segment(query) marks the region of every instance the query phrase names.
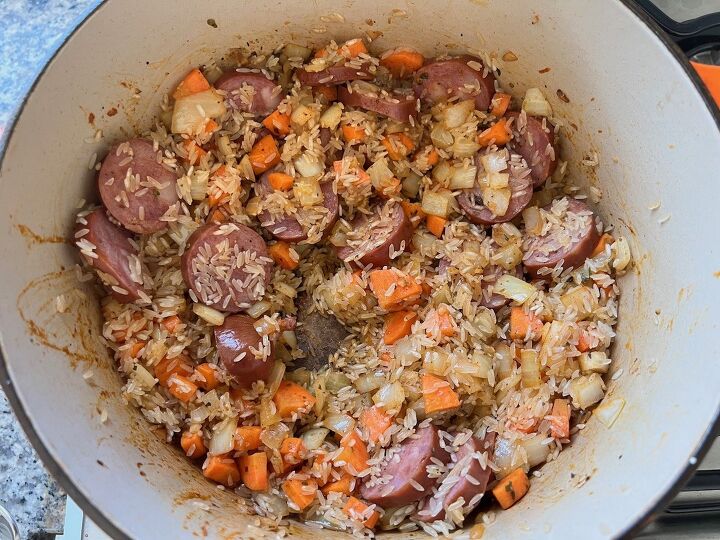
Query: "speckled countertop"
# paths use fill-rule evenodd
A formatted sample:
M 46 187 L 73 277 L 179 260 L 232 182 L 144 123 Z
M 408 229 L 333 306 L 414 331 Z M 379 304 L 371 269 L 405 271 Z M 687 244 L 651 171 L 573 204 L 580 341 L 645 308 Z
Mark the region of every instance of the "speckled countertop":
M 0 135 L 4 132 L 10 119 L 39 70 L 58 43 L 73 25 L 74 21 L 95 4 L 98 0 L 0 0 L 0 101 Z M 0 389 L 0 505 L 4 505 L 19 524 L 22 539 L 39 539 L 62 533 L 65 514 L 65 495 L 49 474 L 45 470 L 18 424 L 4 395 Z

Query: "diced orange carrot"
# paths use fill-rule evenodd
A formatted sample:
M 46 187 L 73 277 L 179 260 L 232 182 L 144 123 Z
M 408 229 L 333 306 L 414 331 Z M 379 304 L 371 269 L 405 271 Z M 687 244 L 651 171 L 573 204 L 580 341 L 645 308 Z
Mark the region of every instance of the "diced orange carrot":
M 511 95 L 504 93 L 496 92 L 491 101 L 491 114 L 499 118 L 503 116 L 507 110 L 510 104 L 511 99 Z
M 556 398 L 554 401 L 550 417 L 546 417 L 550 422 L 551 433 L 552 437 L 559 439 L 565 439 L 569 438 L 570 432 L 570 405 L 567 399 Z
M 181 446 L 186 455 L 187 456 L 192 459 L 196 459 L 204 456 L 207 452 L 201 432 L 192 433 L 188 431 L 184 431 L 181 437 Z
M 439 154 L 435 148 L 431 146 L 427 146 L 413 154 L 414 167 L 424 172 L 425 172 L 434 166 L 439 162 Z
M 268 479 L 267 456 L 264 452 L 257 452 L 252 454 L 239 457 L 239 468 L 242 481 L 247 488 L 253 491 L 264 491 L 268 489 L 269 483 Z
M 227 487 L 231 487 L 237 484 L 240 480 L 240 471 L 236 462 L 226 454 L 209 456 L 203 467 L 203 473 L 205 477 L 214 481 Z
M 273 399 L 277 409 L 277 414 L 282 418 L 290 418 L 294 413 L 307 411 L 314 405 L 316 400 L 314 396 L 299 384 L 284 380 L 280 384 Z
M 394 312 L 386 316 L 386 322 L 383 339 L 384 343 L 388 345 L 392 345 L 404 337 L 410 334 L 412 326 L 417 319 L 417 313 L 413 311 L 405 310 Z
M 162 386 L 167 386 L 168 380 L 171 376 L 175 374 L 189 377 L 193 372 L 192 366 L 188 358 L 182 355 L 169 359 L 166 357 L 156 364 L 154 368 L 154 375 Z
M 198 386 L 188 378 L 177 374 L 172 374 L 168 380 L 168 391 L 175 397 L 181 401 L 186 402 L 191 401 L 196 394 L 198 389 Z
M 116 330 L 112 332 L 113 339 L 117 342 L 121 342 L 126 341 L 132 336 L 133 332 L 137 332 L 145 329 L 147 325 L 145 321 L 140 329 L 130 331 L 130 329 Z M 131 317 L 131 324 L 144 319 L 143 313 L 138 312 L 134 312 Z
M 529 488 L 529 483 L 528 478 L 523 468 L 518 468 L 513 471 L 498 482 L 498 484 L 492 489 L 493 494 L 503 509 L 506 509 L 512 506 L 526 494 Z
M 179 84 L 173 94 L 173 98 L 176 100 L 197 93 L 209 90 L 211 87 L 208 81 L 199 69 L 196 68 L 191 70 Z
M 134 343 L 130 346 L 129 353 L 132 358 L 138 358 L 140 354 L 140 353 L 146 345 L 147 344 L 144 340 L 139 340 Z
M 589 337 L 586 331 L 581 330 L 579 334 L 577 348 L 581 353 L 587 352 L 592 348 L 589 341 Z
M 191 165 L 197 165 L 207 153 L 202 147 L 198 146 L 194 140 L 189 139 L 181 143 L 187 154 L 187 162 Z
M 423 55 L 416 51 L 408 48 L 399 48 L 385 52 L 381 57 L 380 64 L 388 69 L 395 78 L 402 78 L 411 75 L 416 71 L 423 66 L 425 60 Z
M 268 176 L 268 180 L 273 189 L 277 191 L 287 191 L 291 189 L 293 185 L 294 181 L 293 177 L 285 173 L 279 172 L 271 172 Z
M 353 144 L 362 142 L 366 139 L 367 135 L 364 128 L 360 126 L 348 124 L 343 124 L 341 127 L 343 137 L 347 144 Z
M 365 444 L 360 437 L 357 432 L 353 430 L 342 438 L 340 444 L 342 451 L 336 460 L 344 463 L 344 468 L 349 474 L 356 475 L 365 471 L 368 467 L 368 463 L 369 455 Z
M 386 148 L 388 155 L 391 159 L 397 161 L 403 159 L 414 149 L 415 145 L 412 139 L 405 133 L 400 132 L 398 133 L 393 133 L 385 137 L 382 141 L 383 146 Z
M 393 423 L 393 416 L 387 413 L 383 407 L 373 406 L 362 411 L 359 418 L 359 422 L 369 441 L 376 443 L 385 432 Z
M 510 140 L 511 134 L 507 126 L 507 120 L 503 118 L 499 120 L 489 128 L 483 131 L 477 136 L 477 143 L 484 147 L 493 144 L 500 146 L 507 144 Z
M 379 513 L 374 510 L 368 513 L 369 506 L 358 499 L 351 496 L 343 508 L 343 512 L 351 518 L 361 522 L 368 528 L 372 528 L 376 525 L 379 518 Z
M 509 335 L 511 339 L 524 341 L 529 332 L 530 339 L 537 339 L 542 331 L 543 323 L 539 317 L 533 313 L 527 312 L 521 307 L 517 306 L 511 308 L 510 321 L 510 326 Z
M 195 376 L 196 384 L 205 391 L 209 391 L 218 387 L 220 383 L 216 366 L 210 363 L 205 363 L 198 365 L 195 369 Z
M 314 58 L 323 58 L 327 56 L 328 54 L 326 48 L 323 47 L 314 52 Z
M 368 53 L 368 51 L 362 39 L 360 38 L 357 38 L 346 41 L 339 49 L 341 55 L 347 58 L 355 58 L 361 54 Z
M 435 148 L 431 148 L 428 154 L 428 156 L 427 161 L 430 166 L 432 166 L 436 165 L 439 161 L 439 155 L 436 149 Z
M 316 95 L 320 95 L 328 102 L 333 102 L 337 100 L 338 95 L 336 86 L 330 86 L 324 85 L 322 86 L 317 86 L 313 89 Z
M 422 392 L 425 402 L 425 409 L 426 413 L 430 414 L 454 409 L 460 406 L 459 396 L 450 386 L 449 382 L 444 379 L 431 374 L 424 374 L 422 377 Z
M 295 259 L 291 251 L 291 245 L 283 241 L 279 241 L 268 247 L 268 253 L 273 260 L 281 267 L 288 270 L 295 270 L 299 265 L 299 260 Z
M 387 311 L 398 311 L 416 303 L 420 298 L 422 294 L 422 287 L 414 278 L 396 269 L 383 269 L 381 270 L 372 270 L 369 275 L 370 286 L 371 290 L 376 297 L 381 308 Z
M 527 434 L 532 433 L 536 431 L 538 426 L 538 419 L 531 417 L 516 421 L 509 421 L 509 426 L 512 430 Z
M 401 205 L 406 215 L 411 222 L 414 228 L 420 223 L 418 222 L 426 216 L 420 203 L 413 203 L 404 199 L 401 201 Z
M 281 158 L 275 139 L 270 135 L 266 135 L 256 142 L 249 153 L 250 161 L 255 174 L 260 174 L 270 169 L 279 163 Z
M 346 495 L 351 495 L 353 488 L 353 483 L 354 477 L 346 473 L 341 476 L 340 479 L 330 482 L 323 486 L 321 490 L 325 496 L 332 492 L 342 493 Z
M 280 451 L 284 468 L 283 472 L 287 472 L 295 466 L 299 464 L 306 458 L 307 452 L 302 439 L 295 437 L 288 437 L 281 442 Z
M 286 113 L 282 113 L 277 110 L 275 110 L 262 121 L 262 124 L 273 134 L 277 136 L 287 136 L 291 131 L 291 124 L 290 115 Z
M 387 351 L 382 351 L 379 356 L 380 360 L 380 365 L 387 367 L 389 366 L 393 359 L 393 355 L 391 352 Z
M 433 215 L 426 215 L 426 226 L 431 233 L 437 237 L 441 238 L 444 232 L 445 225 L 447 224 L 447 219 L 439 216 Z
M 610 234 L 604 233 L 601 237 L 591 254 L 590 257 L 593 258 L 600 254 L 600 253 L 604 252 L 606 245 L 614 243 L 614 238 Z
M 171 334 L 174 334 L 178 326 L 182 322 L 180 318 L 176 315 L 171 316 L 167 317 L 162 320 L 162 324 L 167 331 Z
M 440 335 L 444 337 L 451 337 L 455 335 L 457 331 L 454 322 L 453 318 L 447 307 L 443 305 L 436 310 Z
M 228 210 L 223 206 L 213 209 L 208 217 L 208 220 L 213 223 L 219 224 L 224 223 L 228 221 L 230 217 Z
M 261 444 L 261 438 L 262 428 L 259 426 L 239 426 L 236 430 L 234 437 L 234 450 L 238 452 L 246 452 L 258 449 Z
M 290 501 L 301 511 L 308 507 L 315 499 L 318 490 L 317 483 L 313 480 L 288 479 L 283 482 L 282 489 Z

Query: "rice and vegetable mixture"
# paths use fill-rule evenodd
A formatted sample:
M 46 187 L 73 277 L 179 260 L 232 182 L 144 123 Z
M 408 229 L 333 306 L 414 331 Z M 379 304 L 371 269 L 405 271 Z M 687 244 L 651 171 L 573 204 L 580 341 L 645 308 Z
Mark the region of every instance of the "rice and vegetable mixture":
M 568 178 L 560 154 L 561 125 L 539 88 L 514 97 L 502 90 L 491 57 L 464 56 L 425 58 L 417 51 L 400 47 L 374 57 L 360 38 L 314 50 L 289 44 L 270 55 L 233 50 L 225 58 L 191 70 L 165 102 L 151 131 L 111 147 L 98 172 L 101 205 L 80 212 L 75 237 L 83 258 L 105 285 L 103 332 L 124 379 L 123 396 L 151 422 L 165 427 L 168 437 L 209 480 L 249 500 L 256 513 L 281 520 L 293 515 L 309 523 L 368 536 L 377 530 L 423 530 L 435 536 L 472 523 L 491 523 L 495 505 L 506 510 L 526 494 L 542 463 L 556 458 L 604 396 L 619 295 L 615 279 L 631 262 L 626 240 L 613 237 Z M 612 423 L 618 403 L 603 419 Z

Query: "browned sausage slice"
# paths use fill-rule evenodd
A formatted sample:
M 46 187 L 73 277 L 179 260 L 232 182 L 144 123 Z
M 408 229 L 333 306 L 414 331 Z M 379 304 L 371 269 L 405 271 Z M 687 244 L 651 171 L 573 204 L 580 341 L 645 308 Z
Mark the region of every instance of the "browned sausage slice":
M 152 142 L 144 139 L 132 139 L 112 146 L 105 158 L 98 175 L 98 187 L 101 198 L 109 213 L 126 228 L 133 232 L 144 234 L 160 231 L 167 228 L 168 222 L 162 219 L 168 210 L 178 202 L 178 196 L 176 191 L 177 177 L 176 173 L 164 167 L 158 160 L 158 151 L 154 150 Z
M 371 80 L 375 77 L 370 71 L 370 64 L 358 67 L 342 66 L 333 66 L 317 72 L 308 71 L 301 69 L 296 72 L 298 80 L 302 85 L 311 86 L 336 85 L 342 84 L 354 80 Z
M 279 240 L 297 243 L 305 240 L 309 237 L 303 227 L 295 216 L 285 214 L 275 217 L 269 210 L 263 210 L 258 217 L 261 225 Z M 333 188 L 332 180 L 319 184 L 323 195 L 323 206 L 328 212 L 322 219 L 322 235 L 329 233 L 339 216 L 340 207 L 338 197 Z M 263 174 L 256 186 L 256 193 L 261 197 L 266 196 L 274 191 L 268 179 L 270 171 Z
M 356 216 L 351 224 L 353 228 L 347 235 L 347 245 L 336 249 L 337 256 L 342 260 L 351 263 L 359 263 L 365 266 L 370 265 L 377 268 L 387 265 L 391 262 L 393 253 L 408 250 L 413 230 L 412 226 L 401 206 L 392 202 L 389 202 L 380 207 L 376 207 L 369 217 L 363 214 Z
M 490 209 L 483 204 L 480 188 L 465 189 L 458 197 L 458 203 L 465 214 L 471 222 L 483 225 L 488 225 L 510 221 L 516 217 L 530 202 L 533 192 L 533 183 L 528 168 L 514 160 L 509 162 L 506 171 L 510 173 L 509 184 L 511 191 L 511 197 L 506 213 L 501 216 L 494 215 Z M 478 174 L 484 174 L 478 158 Z
M 360 488 L 361 497 L 384 508 L 403 506 L 420 500 L 427 494 L 436 480 L 428 474 L 427 467 L 433 464 L 434 459 L 446 463 L 449 458 L 447 451 L 442 447 L 438 428 L 433 425 L 421 428 L 410 438 L 403 441 L 398 451 L 387 461 L 383 463 L 378 478 L 389 478 L 389 482 L 381 484 L 376 482 L 371 478 L 366 480 Z
M 254 327 L 255 319 L 246 315 L 234 315 L 226 318 L 222 325 L 215 328 L 214 332 L 217 350 L 219 357 L 227 371 L 234 379 L 237 386 L 248 388 L 254 383 L 260 380 L 267 381 L 273 368 L 274 357 L 273 341 L 267 338 L 263 344 L 263 338 Z
M 120 302 L 127 303 L 140 299 L 140 293 L 143 289 L 140 263 L 137 250 L 130 242 L 130 234 L 114 224 L 108 218 L 104 208 L 99 208 L 84 216 L 79 217 L 76 229 L 76 244 L 87 263 L 94 268 L 105 285 L 112 291 L 112 295 Z
M 260 235 L 245 225 L 230 222 L 222 224 L 206 224 L 195 231 L 188 240 L 185 251 L 181 258 L 181 271 L 186 284 L 192 291 L 193 300 L 217 309 L 232 312 L 236 312 L 246 308 L 261 299 L 271 278 L 273 264 L 268 255 L 266 244 Z
M 474 99 L 476 109 L 486 111 L 495 92 L 495 78 L 491 71 L 487 70 L 480 59 L 469 55 L 435 60 L 416 71 L 414 79 L 414 92 L 423 102 L 431 105 L 455 97 L 461 100 Z
M 413 95 L 396 91 L 391 94 L 381 90 L 377 86 L 367 83 L 353 85 L 349 88 L 344 86 L 338 89 L 338 100 L 348 106 L 357 107 L 380 114 L 401 122 L 408 122 L 410 118 L 417 116 L 417 110 L 416 99 Z
M 523 264 L 528 273 L 535 277 L 541 277 L 542 269 L 552 269 L 561 262 L 564 269 L 581 266 L 590 255 L 600 239 L 600 232 L 601 224 L 588 205 L 579 200 L 570 198 L 555 200 L 547 210 L 555 214 L 558 223 L 553 224 L 546 233 L 541 236 L 530 236 L 523 244 L 524 249 Z
M 274 81 L 260 72 L 239 68 L 238 70 L 226 72 L 215 82 L 215 87 L 227 93 L 228 99 L 236 109 L 262 115 L 270 114 L 279 104 L 283 98 L 281 87 Z
M 555 144 L 555 135 L 554 126 L 549 121 L 522 113 L 511 111 L 506 113 L 506 117 L 515 119 L 511 124 L 512 138 L 511 146 L 515 152 L 521 155 L 531 169 L 534 187 L 539 187 L 546 182 L 556 169 L 558 149 Z
M 480 503 L 481 496 L 486 490 L 493 476 L 492 470 L 479 455 L 485 453 L 485 459 L 491 459 L 496 433 L 488 433 L 483 440 L 473 436 L 464 444 L 460 447 L 456 454 L 456 461 L 454 467 L 439 487 L 438 493 L 428 499 L 425 505 L 414 517 L 420 521 L 429 522 L 444 519 L 447 508 L 462 497 L 464 501 L 461 508 L 465 516 Z

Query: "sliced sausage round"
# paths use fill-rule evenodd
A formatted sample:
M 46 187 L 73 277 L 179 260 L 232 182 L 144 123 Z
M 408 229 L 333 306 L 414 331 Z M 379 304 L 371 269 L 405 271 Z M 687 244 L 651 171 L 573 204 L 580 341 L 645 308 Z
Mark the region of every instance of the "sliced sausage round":
M 130 242 L 130 234 L 111 222 L 106 213 L 104 208 L 99 208 L 78 219 L 76 230 L 76 244 L 87 263 L 94 268 L 103 282 L 111 291 L 113 296 L 120 302 L 127 303 L 140 299 L 140 293 L 143 289 L 142 278 L 137 249 Z
M 370 71 L 370 65 L 363 65 L 360 67 L 351 67 L 342 65 L 329 67 L 321 71 L 315 72 L 308 71 L 301 69 L 296 72 L 298 80 L 302 85 L 311 86 L 338 85 L 355 80 L 371 80 L 375 77 Z
M 273 263 L 268 255 L 266 243 L 259 234 L 245 225 L 232 222 L 220 224 L 211 223 L 200 227 L 189 238 L 181 258 L 181 271 L 186 284 L 192 291 L 198 301 L 206 305 L 223 311 L 236 312 L 246 309 L 259 300 L 264 295 L 272 275 Z
M 434 424 L 419 429 L 412 437 L 402 442 L 398 451 L 387 461 L 383 463 L 378 478 L 389 477 L 389 482 L 384 484 L 373 484 L 373 479 L 366 479 L 359 490 L 363 499 L 385 508 L 403 506 L 420 500 L 427 494 L 436 480 L 428 475 L 427 466 L 433 464 L 433 458 L 445 463 L 450 459 L 447 451 L 442 447 L 438 428 Z
M 265 116 L 275 110 L 283 98 L 281 87 L 273 80 L 268 78 L 261 72 L 240 69 L 223 73 L 215 83 L 216 88 L 225 92 L 228 99 L 236 109 Z M 252 90 L 244 92 L 243 88 Z
M 523 264 L 527 272 L 534 277 L 542 277 L 539 272 L 544 269 L 552 269 L 561 262 L 564 269 L 581 266 L 590 255 L 599 241 L 601 224 L 588 205 L 577 199 L 567 198 L 566 210 L 560 212 L 560 224 L 554 224 L 543 236 L 530 236 L 524 244 Z M 565 204 L 559 201 L 554 201 L 549 209 L 558 208 L 558 204 Z
M 98 176 L 98 188 L 103 203 L 111 215 L 127 229 L 135 233 L 146 234 L 157 232 L 166 229 L 169 223 L 161 218 L 179 201 L 176 189 L 178 175 L 158 162 L 158 152 L 153 148 L 153 143 L 145 139 L 135 138 L 111 147 L 101 166 Z
M 258 217 L 261 225 L 276 238 L 283 241 L 296 243 L 308 239 L 307 232 L 293 214 L 274 218 L 270 211 L 264 210 Z M 320 187 L 323 194 L 323 206 L 328 210 L 327 215 L 323 218 L 322 227 L 323 235 L 328 234 L 338 219 L 340 206 L 338 197 L 333 188 L 333 180 L 321 182 Z M 256 189 L 258 196 L 263 197 L 271 193 L 273 189 L 268 179 L 270 171 L 262 175 Z
M 506 113 L 506 117 L 515 119 L 511 124 L 512 140 L 510 146 L 516 152 L 521 155 L 531 169 L 534 187 L 541 187 L 553 173 L 557 167 L 558 149 L 555 143 L 555 135 L 554 126 L 549 121 L 522 113 L 511 111 Z
M 501 216 L 495 216 L 488 207 L 483 204 L 480 188 L 465 189 L 458 197 L 458 204 L 470 221 L 476 224 L 487 225 L 506 222 L 515 218 L 530 202 L 533 192 L 533 185 L 529 170 L 521 164 L 513 161 L 508 163 L 508 167 L 505 172 L 510 172 L 509 185 L 511 192 L 511 197 L 506 213 Z M 477 159 L 478 165 L 478 174 L 484 174 Z
M 393 253 L 408 250 L 413 232 L 412 226 L 401 206 L 391 202 L 389 202 L 380 207 L 376 207 L 370 216 L 363 214 L 357 215 L 351 223 L 352 229 L 347 235 L 347 245 L 336 249 L 337 256 L 343 261 L 351 263 L 359 263 L 364 266 L 371 265 L 377 268 L 387 265 L 391 262 Z
M 440 487 L 438 493 L 428 499 L 423 507 L 414 517 L 420 521 L 429 522 L 444 519 L 447 508 L 462 497 L 464 501 L 462 508 L 465 516 L 479 504 L 481 497 L 476 496 L 484 493 L 493 477 L 493 473 L 489 466 L 483 467 L 477 454 L 486 453 L 489 460 L 492 456 L 496 433 L 488 433 L 483 440 L 473 436 L 457 450 L 455 465 Z M 446 490 L 443 486 L 451 484 Z
M 401 122 L 408 122 L 410 117 L 417 117 L 416 98 L 412 95 L 396 91 L 391 94 L 381 92 L 379 88 L 375 91 L 371 90 L 374 85 L 357 85 L 351 89 L 344 86 L 338 89 L 338 100 L 347 106 L 357 107 L 380 114 Z
M 416 71 L 414 78 L 414 89 L 416 96 L 426 103 L 431 105 L 455 97 L 461 100 L 474 99 L 476 109 L 484 111 L 488 109 L 495 91 L 495 78 L 491 71 L 487 70 L 480 59 L 469 55 L 435 60 Z
M 263 344 L 263 338 L 254 327 L 255 319 L 246 315 L 234 315 L 226 318 L 223 324 L 214 329 L 215 341 L 219 357 L 228 373 L 232 376 L 237 386 L 248 388 L 254 383 L 260 380 L 267 381 L 273 368 L 274 360 L 274 350 L 272 340 L 267 339 Z

